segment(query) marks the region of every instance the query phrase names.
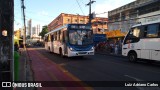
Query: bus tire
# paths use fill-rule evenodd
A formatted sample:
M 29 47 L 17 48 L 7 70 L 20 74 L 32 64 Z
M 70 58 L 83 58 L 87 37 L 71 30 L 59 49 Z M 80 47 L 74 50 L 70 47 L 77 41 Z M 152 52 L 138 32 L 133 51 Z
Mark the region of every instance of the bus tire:
M 130 62 L 136 62 L 137 60 L 137 56 L 135 52 L 131 52 L 128 54 L 128 58 Z

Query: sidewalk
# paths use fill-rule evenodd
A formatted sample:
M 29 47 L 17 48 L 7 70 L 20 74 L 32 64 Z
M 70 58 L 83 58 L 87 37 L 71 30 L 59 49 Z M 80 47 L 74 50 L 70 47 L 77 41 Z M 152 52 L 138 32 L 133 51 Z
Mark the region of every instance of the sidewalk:
M 27 52 L 24 51 L 26 50 L 23 50 L 21 55 L 20 60 L 21 61 L 20 64 L 21 66 L 20 71 L 22 71 L 20 74 L 21 78 L 20 76 L 20 81 L 51 81 L 80 81 L 79 79 L 75 77 L 71 74 L 61 67 L 41 54 L 33 48 L 27 48 Z M 81 87 L 65 87 L 63 86 L 61 82 L 57 82 L 64 87 L 42 87 L 44 86 L 40 87 L 42 88 L 26 89 L 29 90 L 92 90 L 92 88 L 88 87 L 82 87 L 83 84 L 85 84 L 81 82 L 77 82 L 78 86 L 80 86 Z M 27 68 L 26 71 L 26 72 L 22 70 L 25 70 L 25 67 L 26 65 L 31 68 Z M 25 58 L 27 62 L 25 64 Z M 26 73 L 27 75 L 24 74 Z M 19 90 L 21 90 L 20 88 Z M 31 75 L 33 76 L 30 76 Z
M 29 58 L 27 53 L 26 48 L 20 48 L 20 53 L 19 51 L 20 56 L 19 61 L 19 76 L 18 74 L 19 77 L 17 81 L 35 81 L 33 79 L 33 75 L 32 71 L 30 67 L 30 63 Z M 16 88 L 16 90 L 36 90 L 36 88 L 29 88 L 25 87 L 27 88 Z

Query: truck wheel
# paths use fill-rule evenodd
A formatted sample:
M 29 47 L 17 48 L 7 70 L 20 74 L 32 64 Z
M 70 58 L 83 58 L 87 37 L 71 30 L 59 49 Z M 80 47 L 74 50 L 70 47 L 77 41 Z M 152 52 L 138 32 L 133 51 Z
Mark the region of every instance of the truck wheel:
M 137 61 L 137 57 L 136 53 L 132 52 L 128 54 L 128 58 L 130 62 L 136 62 Z

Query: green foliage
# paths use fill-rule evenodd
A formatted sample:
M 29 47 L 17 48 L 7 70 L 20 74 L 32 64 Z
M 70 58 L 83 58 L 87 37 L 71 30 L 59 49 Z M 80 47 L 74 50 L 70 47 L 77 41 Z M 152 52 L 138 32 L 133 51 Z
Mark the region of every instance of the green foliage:
M 48 27 L 47 26 L 43 26 L 42 30 L 39 34 L 39 36 L 42 36 L 42 39 L 47 32 L 48 34 Z

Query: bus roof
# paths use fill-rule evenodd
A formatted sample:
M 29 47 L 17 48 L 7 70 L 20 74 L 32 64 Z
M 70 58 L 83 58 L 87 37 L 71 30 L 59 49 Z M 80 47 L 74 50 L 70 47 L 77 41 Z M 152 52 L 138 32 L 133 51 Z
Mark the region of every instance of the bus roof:
M 68 26 L 68 24 L 64 25 L 56 29 L 52 30 L 49 32 L 44 35 L 46 36 L 51 33 L 58 31 L 61 29 L 62 29 Z
M 52 33 L 60 30 L 64 28 L 66 28 L 70 25 L 88 25 L 86 24 L 66 24 L 60 27 L 50 31 L 51 32 L 46 33 L 45 36 L 46 36 Z

